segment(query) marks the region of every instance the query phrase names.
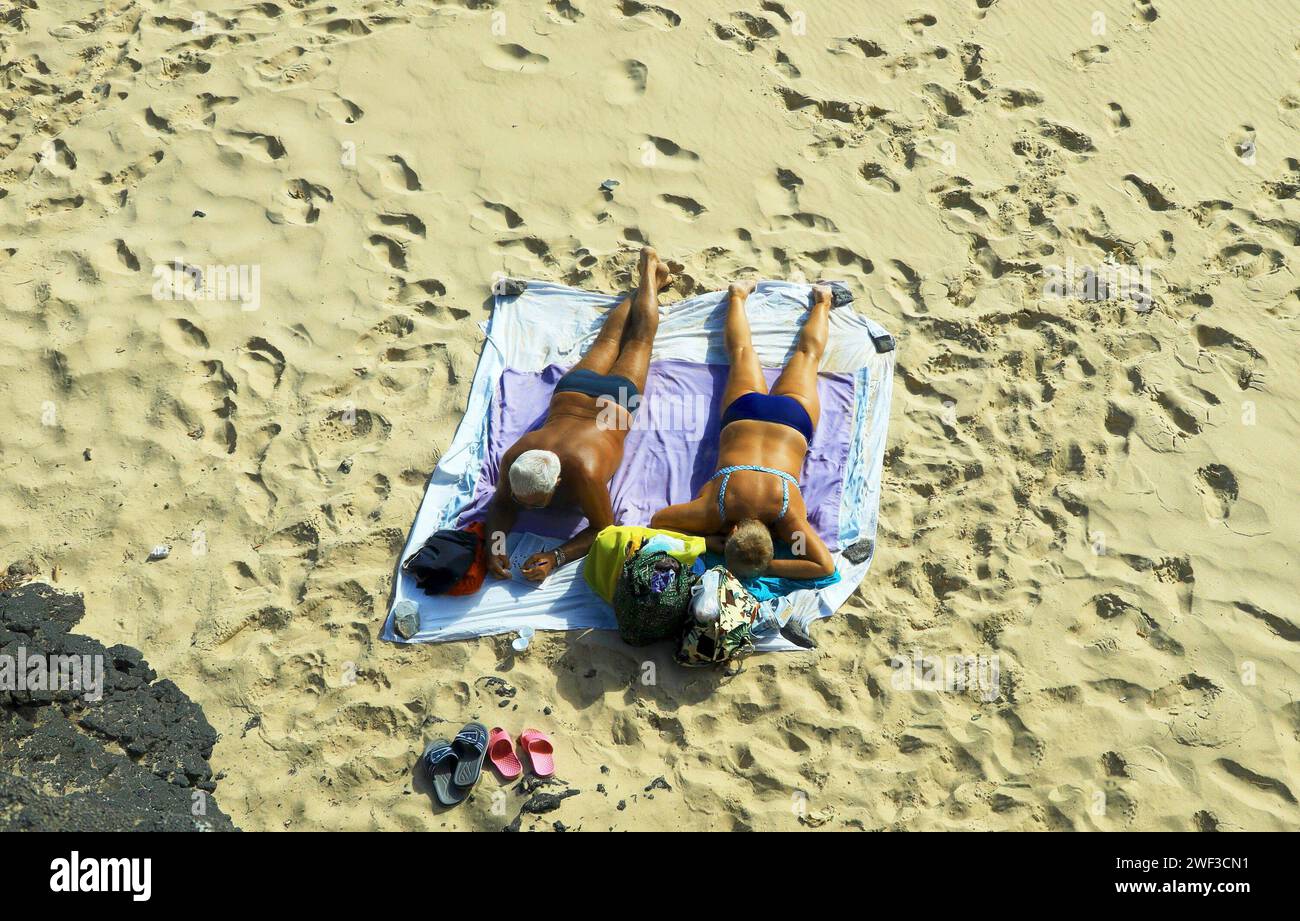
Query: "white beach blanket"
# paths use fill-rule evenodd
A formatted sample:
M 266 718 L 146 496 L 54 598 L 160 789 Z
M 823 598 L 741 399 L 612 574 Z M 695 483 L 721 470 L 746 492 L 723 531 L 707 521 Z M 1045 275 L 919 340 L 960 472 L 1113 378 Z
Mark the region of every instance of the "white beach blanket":
M 419 607 L 420 629 L 409 641 L 394 632 L 391 608 L 380 636 L 393 642 L 437 642 L 516 631 L 527 625 L 539 630 L 618 629 L 612 608 L 592 591 L 583 577 L 581 563 L 563 567 L 541 584 L 488 578 L 479 592 L 466 596 L 426 596 L 399 567 L 436 529 L 451 527 L 472 498 L 484 463 L 493 394 L 504 370 L 540 371 L 551 365 L 570 366 L 579 360 L 596 335 L 607 311 L 621 296 L 592 293 L 543 281 L 529 281 L 525 292 L 516 297 L 497 295 L 463 421 L 432 475 L 397 567 L 392 605 L 408 599 Z M 892 340 L 882 326 L 849 307 L 831 311 L 829 345 L 820 370 L 854 375 L 853 428 L 839 514 L 839 547 L 875 539 L 894 366 Z M 711 292 L 679 302 L 662 314 L 652 359 L 726 365 L 722 342 L 723 292 Z M 808 284 L 762 281 L 746 303 L 755 346 L 764 367 L 781 367 L 790 355 L 811 294 Z M 831 616 L 854 592 L 868 571 L 871 556 L 854 563 L 835 553 L 840 581 L 818 591 L 799 589 L 788 596 L 795 617 Z M 508 546 L 513 559 L 562 542 L 532 534 L 513 534 Z M 798 649 L 777 636 L 760 644 L 759 650 Z M 890 350 L 878 352 L 876 342 L 887 342 Z

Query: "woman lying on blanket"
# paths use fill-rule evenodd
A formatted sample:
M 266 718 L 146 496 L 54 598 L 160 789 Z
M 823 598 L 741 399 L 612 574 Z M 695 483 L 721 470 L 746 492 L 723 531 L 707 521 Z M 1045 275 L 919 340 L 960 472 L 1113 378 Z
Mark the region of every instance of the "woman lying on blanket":
M 808 521 L 806 507 L 797 480 L 820 413 L 816 374 L 826 347 L 833 291 L 825 286 L 813 287 L 814 302 L 798 338 L 794 353 L 769 393 L 751 336 L 744 303 L 754 287 L 753 281 L 731 285 L 724 339 L 730 362 L 729 378 L 723 395 L 718 469 L 693 501 L 666 507 L 653 516 L 650 526 L 706 536 L 711 550 L 724 553 L 729 570 L 743 579 L 761 574 L 796 579 L 816 579 L 836 571 L 831 553 Z M 773 536 L 790 544 L 796 559 L 773 559 Z
M 658 294 L 671 283 L 674 265 L 660 260 L 654 250 L 646 246 L 640 252 L 638 289 L 608 314 L 597 337 L 582 360 L 557 382 L 543 426 L 525 435 L 502 455 L 496 493 L 489 508 L 485 528 L 490 552 L 488 571 L 499 579 L 511 576 L 504 538 L 513 527 L 520 509 L 550 506 L 553 500 L 581 508 L 589 526 L 553 551 L 532 555 L 520 569 L 528 580 L 541 582 L 556 568 L 585 556 L 600 529 L 615 523 L 607 483 L 622 462 L 624 443 L 647 380 L 650 357 L 658 323 Z

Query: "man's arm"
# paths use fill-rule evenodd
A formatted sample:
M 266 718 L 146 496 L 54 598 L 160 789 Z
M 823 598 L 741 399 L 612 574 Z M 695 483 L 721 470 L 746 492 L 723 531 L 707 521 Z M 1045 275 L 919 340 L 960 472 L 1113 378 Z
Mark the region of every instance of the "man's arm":
M 574 485 L 576 497 L 589 523 L 587 527 L 556 549 L 562 554 L 564 564 L 578 560 L 586 556 L 600 531 L 614 523 L 612 507 L 607 484 L 594 479 L 585 473 Z M 527 578 L 532 581 L 542 581 L 559 566 L 556 550 L 534 555 L 522 567 Z
M 828 576 L 835 572 L 834 560 L 829 550 L 805 517 L 794 517 L 788 514 L 774 528 L 778 537 L 790 543 L 795 554 L 795 559 L 772 560 L 765 574 L 782 578 L 809 580 Z
M 509 559 L 506 553 L 506 539 L 514 526 L 520 510 L 510 489 L 508 472 L 515 455 L 513 450 L 503 456 L 497 488 L 488 510 L 485 525 L 489 572 L 497 578 L 506 579 L 511 577 Z

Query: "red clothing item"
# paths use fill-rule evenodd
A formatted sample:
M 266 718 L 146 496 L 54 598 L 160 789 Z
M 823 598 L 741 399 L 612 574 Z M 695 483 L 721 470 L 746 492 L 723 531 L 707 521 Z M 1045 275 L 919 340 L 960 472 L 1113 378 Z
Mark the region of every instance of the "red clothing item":
M 484 523 L 480 521 L 471 523 L 463 529 L 464 532 L 474 534 L 478 537 L 476 553 L 473 562 L 463 577 L 454 584 L 447 590 L 446 594 L 456 596 L 473 594 L 478 591 L 485 579 L 487 570 L 486 549 L 486 542 L 484 538 Z

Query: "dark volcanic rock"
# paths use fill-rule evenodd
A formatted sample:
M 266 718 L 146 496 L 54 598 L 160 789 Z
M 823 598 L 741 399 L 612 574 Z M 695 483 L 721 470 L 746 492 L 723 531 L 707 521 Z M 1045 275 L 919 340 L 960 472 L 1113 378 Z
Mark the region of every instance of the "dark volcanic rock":
M 214 798 L 215 782 L 208 760 L 218 736 L 200 709 L 169 680 L 159 678 L 136 649 L 120 645 L 108 649 L 95 640 L 68 631 L 85 616 L 81 596 L 61 593 L 46 584 L 35 583 L 0 592 L 0 762 L 0 830 L 235 830 L 231 820 L 219 810 Z M 86 688 L 17 689 L 13 680 L 20 657 L 88 656 L 102 664 L 102 698 L 88 701 Z

